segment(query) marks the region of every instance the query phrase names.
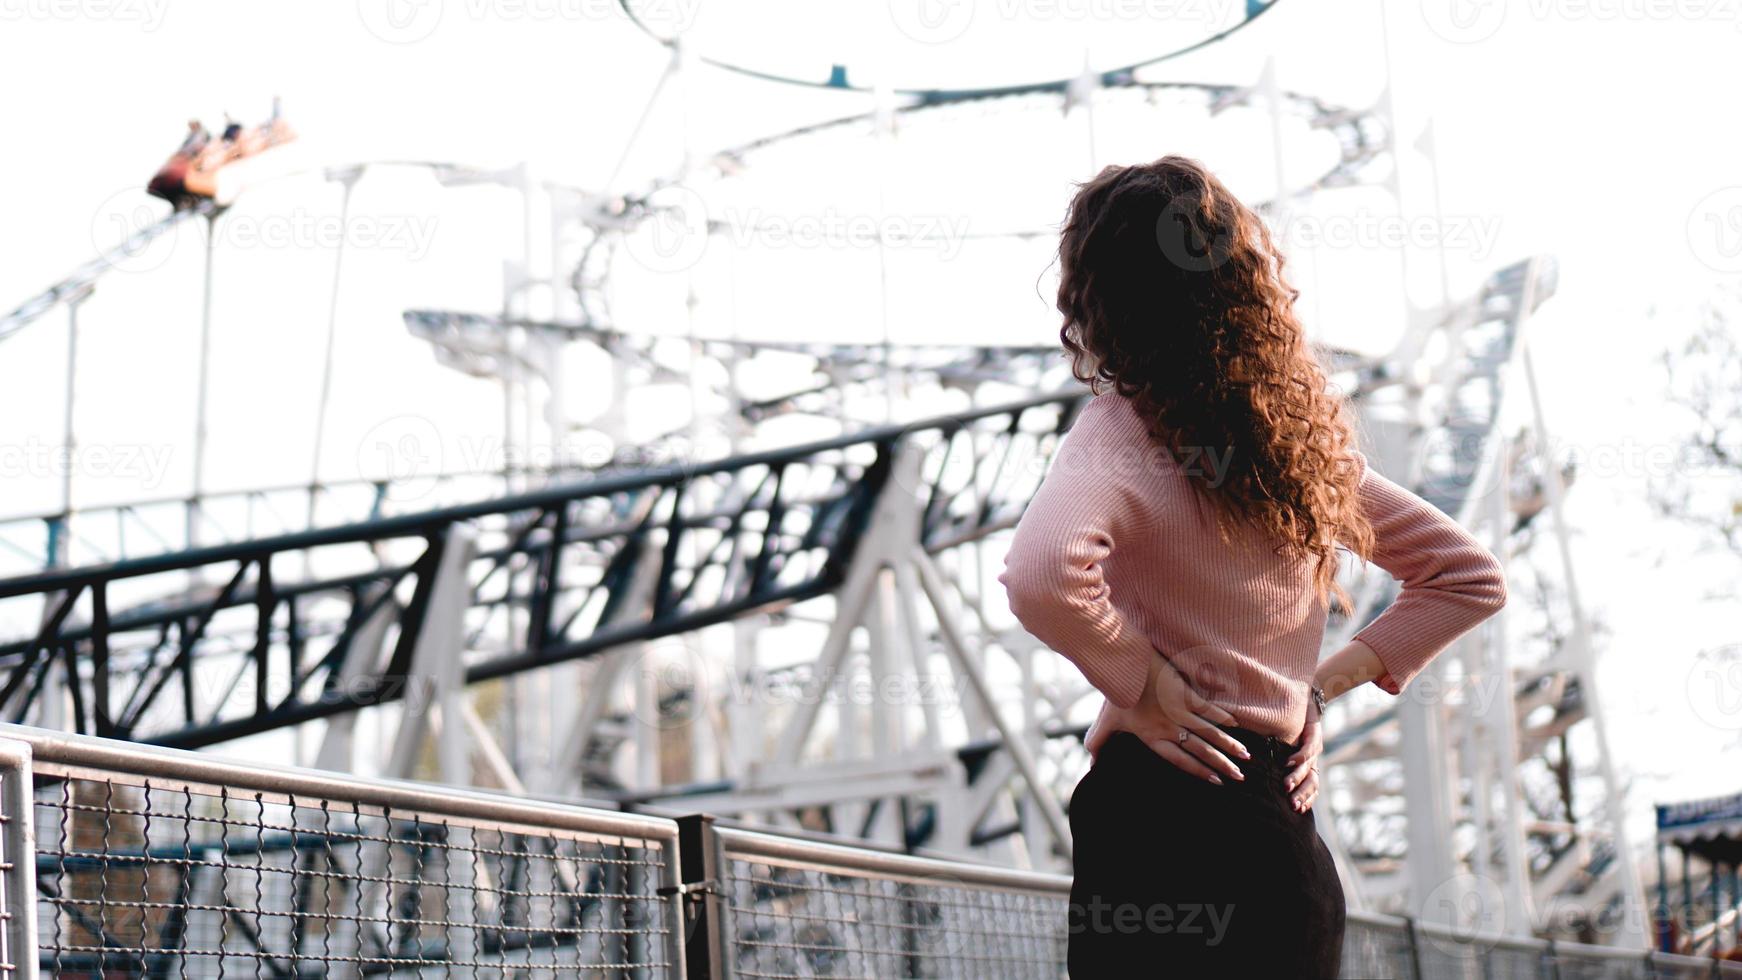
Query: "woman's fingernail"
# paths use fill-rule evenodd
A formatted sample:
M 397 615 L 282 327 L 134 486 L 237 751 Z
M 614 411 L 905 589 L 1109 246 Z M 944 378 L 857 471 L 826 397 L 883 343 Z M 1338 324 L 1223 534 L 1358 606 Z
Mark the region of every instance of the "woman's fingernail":
M 1209 781 L 1217 785 L 1223 785 L 1223 781 L 1219 777 L 1212 773 L 1209 777 Z

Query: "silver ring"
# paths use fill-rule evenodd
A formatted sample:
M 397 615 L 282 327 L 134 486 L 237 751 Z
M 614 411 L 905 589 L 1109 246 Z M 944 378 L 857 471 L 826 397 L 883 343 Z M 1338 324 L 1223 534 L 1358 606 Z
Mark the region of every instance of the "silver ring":
M 1178 735 L 1178 741 L 1181 746 L 1186 744 L 1190 736 L 1189 730 L 1181 729 Z

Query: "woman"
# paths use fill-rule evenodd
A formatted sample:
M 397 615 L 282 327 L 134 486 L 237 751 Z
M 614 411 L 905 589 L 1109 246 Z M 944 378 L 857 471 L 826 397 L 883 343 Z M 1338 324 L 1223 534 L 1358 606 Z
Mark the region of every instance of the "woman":
M 1080 188 L 1070 206 L 1059 249 L 1061 337 L 1078 377 L 1094 389 L 1018 527 L 1000 580 L 1023 627 L 1075 664 L 1107 700 L 1086 741 L 1094 761 L 1069 803 L 1076 850 L 1068 953 L 1071 977 L 1334 976 L 1339 968 L 1345 904 L 1335 867 L 1313 826 L 1323 704 L 1370 680 L 1394 696 L 1446 645 L 1503 606 L 1506 590 L 1501 566 L 1469 534 L 1431 505 L 1366 466 L 1343 410 L 1303 337 L 1279 255 L 1261 221 L 1198 163 L 1171 155 L 1148 165 L 1109 168 Z M 1398 599 L 1322 663 L 1319 654 L 1330 600 L 1348 601 L 1335 580 L 1341 549 L 1377 564 L 1402 582 Z

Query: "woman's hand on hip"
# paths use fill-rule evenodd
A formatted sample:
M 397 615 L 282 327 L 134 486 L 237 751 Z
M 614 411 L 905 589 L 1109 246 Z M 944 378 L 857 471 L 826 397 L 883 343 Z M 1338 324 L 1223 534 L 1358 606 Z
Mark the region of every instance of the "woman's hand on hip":
M 1296 812 L 1303 813 L 1310 809 L 1318 794 L 1320 784 L 1318 762 L 1323 750 L 1323 740 L 1319 714 L 1316 704 L 1309 702 L 1306 721 L 1301 734 L 1301 748 L 1287 759 L 1287 769 L 1283 777 L 1285 792 L 1290 793 L 1291 802 Z
M 1093 757 L 1110 736 L 1118 731 L 1130 731 L 1162 758 L 1187 773 L 1221 785 L 1221 774 L 1240 781 L 1245 776 L 1230 757 L 1251 758 L 1245 746 L 1217 725 L 1236 725 L 1236 720 L 1225 708 L 1199 695 L 1159 653 L 1151 661 L 1149 678 L 1136 706 L 1125 710 L 1107 701 L 1085 738 L 1085 746 Z

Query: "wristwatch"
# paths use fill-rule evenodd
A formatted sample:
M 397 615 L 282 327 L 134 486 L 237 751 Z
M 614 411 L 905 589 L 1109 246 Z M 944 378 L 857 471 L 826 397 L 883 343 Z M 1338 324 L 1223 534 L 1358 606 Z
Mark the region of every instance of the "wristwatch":
M 1321 718 L 1325 714 L 1327 703 L 1327 699 L 1324 690 L 1315 684 L 1310 687 L 1310 694 Z

